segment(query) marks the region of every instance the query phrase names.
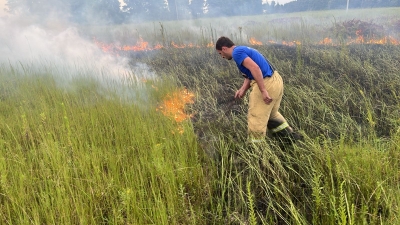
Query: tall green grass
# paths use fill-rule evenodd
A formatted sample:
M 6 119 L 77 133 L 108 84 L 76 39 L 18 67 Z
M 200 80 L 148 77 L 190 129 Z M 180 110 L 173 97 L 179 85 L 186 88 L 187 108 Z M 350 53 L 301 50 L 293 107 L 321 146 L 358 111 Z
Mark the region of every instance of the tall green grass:
M 193 224 L 204 222 L 201 211 L 204 200 L 208 197 L 204 173 L 201 164 L 202 154 L 198 147 L 190 124 L 184 123 L 185 132 L 179 135 L 177 123 L 155 110 L 163 98 L 157 98 L 156 90 L 151 85 L 158 86 L 158 91 L 163 92 L 163 85 L 157 82 L 139 83 L 107 87 L 90 74 L 85 78 L 80 77 L 74 78 L 68 83 L 57 84 L 57 74 L 42 74 L 34 71 L 10 69 L 15 65 L 4 65 L 0 68 L 1 92 L 0 158 L 1 162 L 0 199 L 0 219 L 2 224 Z M 146 95 L 146 101 L 121 95 L 122 90 L 135 96 Z

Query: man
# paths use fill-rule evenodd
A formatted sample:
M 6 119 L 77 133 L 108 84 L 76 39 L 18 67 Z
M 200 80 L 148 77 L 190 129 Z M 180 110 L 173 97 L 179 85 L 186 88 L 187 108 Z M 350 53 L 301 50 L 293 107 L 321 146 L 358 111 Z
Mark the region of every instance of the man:
M 278 112 L 283 94 L 283 82 L 281 77 L 264 56 L 255 49 L 245 46 L 236 46 L 229 38 L 222 36 L 216 41 L 216 50 L 222 57 L 228 60 L 233 59 L 236 63 L 239 70 L 243 73 L 245 78 L 242 86 L 235 94 L 235 98 L 242 98 L 246 93 L 248 89 L 252 88 L 249 98 L 248 119 L 248 125 L 249 141 L 254 142 L 259 142 L 265 139 L 267 131 L 267 124 L 270 131 L 276 136 L 284 138 L 292 138 L 293 130 L 289 125 L 284 117 Z

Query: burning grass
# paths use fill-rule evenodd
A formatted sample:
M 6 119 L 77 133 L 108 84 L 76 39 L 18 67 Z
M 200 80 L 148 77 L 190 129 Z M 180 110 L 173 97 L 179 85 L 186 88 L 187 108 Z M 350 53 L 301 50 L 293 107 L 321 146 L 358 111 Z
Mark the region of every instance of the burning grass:
M 291 46 L 302 45 L 304 41 L 308 45 L 321 45 L 334 46 L 360 44 L 400 45 L 400 34 L 396 30 L 398 20 L 384 26 L 373 22 L 369 22 L 358 19 L 353 19 L 340 22 L 335 22 L 332 27 L 331 27 L 320 33 L 328 35 L 324 37 L 320 35 L 305 40 L 301 37 L 298 39 L 277 41 L 273 39 L 266 40 L 263 36 L 260 40 L 253 36 L 248 36 L 245 41 L 241 36 L 243 28 L 239 26 L 238 31 L 240 35 L 238 42 L 255 46 L 268 45 L 282 45 Z M 164 40 L 152 43 L 146 41 L 140 36 L 137 42 L 135 45 L 109 43 L 101 42 L 95 38 L 93 39 L 96 45 L 105 52 L 118 55 L 127 55 L 127 52 L 144 52 L 169 48 L 182 49 L 193 49 L 206 47 L 212 49 L 214 48 L 213 40 L 205 43 L 204 41 L 197 43 L 192 42 L 186 43 L 176 43 L 175 41 L 171 41 L 166 45 Z M 314 39 L 318 39 L 313 42 L 310 41 Z
M 194 97 L 195 97 L 194 93 L 190 92 L 186 89 L 182 89 L 184 90 L 177 91 L 170 94 L 167 94 L 164 99 L 162 103 L 162 104 L 157 107 L 157 110 L 161 111 L 164 115 L 174 120 L 178 123 L 178 127 L 177 129 L 180 134 L 184 133 L 184 129 L 183 127 L 180 123 L 193 117 L 193 115 L 188 114 L 185 110 L 187 104 L 193 104 L 194 102 Z M 176 131 L 171 131 L 174 132 Z
M 363 38 L 383 38 L 385 35 L 385 30 L 383 25 L 379 25 L 375 23 L 371 22 L 364 21 L 357 19 L 353 19 L 351 20 L 345 21 L 341 23 L 334 24 L 330 31 L 334 33 L 336 36 L 343 35 L 347 38 L 358 38 L 359 36 L 363 36 Z
M 168 94 L 165 98 L 162 104 L 156 109 L 159 110 L 165 115 L 172 118 L 177 122 L 181 122 L 192 117 L 192 115 L 188 115 L 185 111 L 185 108 L 186 104 L 190 104 L 194 103 L 193 97 L 194 98 L 195 97 L 193 93 L 189 92 L 187 89 L 183 89 L 185 90 L 178 91 L 171 94 Z

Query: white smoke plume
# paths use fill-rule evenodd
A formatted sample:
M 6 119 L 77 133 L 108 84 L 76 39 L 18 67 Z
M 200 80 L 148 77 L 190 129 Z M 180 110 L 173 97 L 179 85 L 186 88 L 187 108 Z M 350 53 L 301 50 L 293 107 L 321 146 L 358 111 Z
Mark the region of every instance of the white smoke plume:
M 0 19 L 0 65 L 4 64 L 35 65 L 38 67 L 55 67 L 56 70 L 68 71 L 68 76 L 83 74 L 86 71 L 93 71 L 100 76 L 113 79 L 126 76 L 135 72 L 135 67 L 129 66 L 129 59 L 125 57 L 121 57 L 103 52 L 95 43 L 94 41 L 84 37 L 76 27 L 70 24 L 60 22 L 55 29 L 42 24 L 32 24 L 28 22 L 20 17 L 11 15 L 4 18 Z M 153 78 L 154 74 L 147 72 L 143 74 L 143 69 L 144 65 L 139 65 L 142 74 L 146 78 Z M 135 74 L 135 76 L 140 76 L 140 74 Z

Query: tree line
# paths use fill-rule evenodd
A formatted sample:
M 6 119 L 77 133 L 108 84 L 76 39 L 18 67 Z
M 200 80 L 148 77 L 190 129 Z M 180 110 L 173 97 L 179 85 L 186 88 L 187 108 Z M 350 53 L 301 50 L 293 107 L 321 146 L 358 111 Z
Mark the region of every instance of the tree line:
M 211 17 L 222 17 L 284 13 L 313 10 L 345 9 L 346 7 L 353 8 L 380 7 L 396 7 L 400 6 L 400 0 L 299 0 L 283 4 L 279 4 L 274 1 L 265 3 L 261 0 L 153 0 L 126 0 L 122 1 L 114 0 L 93 0 L 89 1 L 75 0 L 42 0 L 38 1 L 26 0 L 7 0 L 6 6 L 10 13 L 29 14 L 42 18 L 48 17 L 52 15 L 63 16 L 72 22 L 85 23 L 126 23 L 138 21 L 161 20 L 170 20 L 193 19 Z
M 359 8 L 365 8 L 388 7 L 400 7 L 400 0 L 296 0 L 283 5 L 279 4 L 274 1 L 266 5 L 264 12 L 269 13 L 284 13 L 305 11 L 320 10 L 345 9 L 350 8 L 350 9 Z

